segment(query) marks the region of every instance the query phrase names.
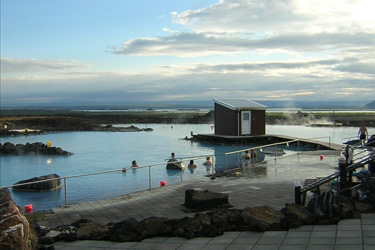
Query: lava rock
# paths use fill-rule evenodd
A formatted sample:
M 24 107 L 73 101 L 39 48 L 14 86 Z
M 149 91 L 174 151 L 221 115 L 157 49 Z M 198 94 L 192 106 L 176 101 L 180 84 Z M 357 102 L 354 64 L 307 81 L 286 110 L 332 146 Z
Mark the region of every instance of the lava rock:
M 46 155 L 72 155 L 72 153 L 64 150 L 58 147 L 49 147 L 45 144 L 40 142 L 21 144 L 19 144 L 15 145 L 9 142 L 5 142 L 4 144 L 0 144 L 0 155 L 39 155 L 37 154 Z
M 141 224 L 134 219 L 130 218 L 119 222 L 114 224 L 109 230 L 109 240 L 112 241 L 122 242 L 133 241 L 142 241 L 144 238 L 143 234 L 143 230 L 144 230 Z
M 313 214 L 305 207 L 304 206 L 291 203 L 287 203 L 284 209 L 281 210 L 282 213 L 285 214 L 285 227 L 288 228 L 294 228 L 303 225 L 310 225 L 314 224 L 316 220 L 316 216 Z
M 197 191 L 193 189 L 189 189 L 185 191 L 185 201 L 184 205 L 189 209 L 193 209 L 198 211 L 202 211 L 207 210 L 218 207 L 232 207 L 229 203 L 229 195 L 215 192 L 211 192 L 207 190 L 203 191 Z
M 35 191 L 39 192 L 48 191 L 52 191 L 58 189 L 62 187 L 60 176 L 56 174 L 52 174 L 48 175 L 42 176 L 20 181 L 16 183 L 14 183 L 14 185 L 23 184 L 25 185 L 15 186 L 13 188 L 13 190 L 18 191 Z M 28 183 L 32 182 L 36 182 L 37 181 L 44 181 L 42 182 L 27 184 Z
M 82 219 L 78 221 L 71 224 L 70 226 L 77 228 L 76 232 L 75 232 L 77 236 L 77 239 L 82 240 L 103 240 L 108 238 L 109 234 L 109 227 L 105 226 L 93 221 L 85 219 Z
M 354 204 L 355 210 L 359 212 L 360 213 L 366 213 L 372 211 L 374 211 L 374 206 L 370 204 L 361 202 L 354 202 Z
M 170 221 L 166 218 L 162 217 L 152 217 L 142 220 L 140 223 L 143 229 L 142 236 L 142 237 L 147 238 L 158 236 L 168 236 L 172 234 L 172 227 L 168 222 Z
M 279 211 L 276 210 L 267 206 L 262 206 L 260 207 L 248 207 L 243 210 L 242 215 L 244 222 L 250 226 L 251 230 L 256 231 L 277 231 L 284 230 L 283 223 L 284 218 L 285 220 L 285 215 Z
M 0 249 L 33 249 L 37 246 L 38 238 L 35 231 L 33 227 L 22 213 L 20 208 L 12 201 L 9 190 L 4 188 L 0 190 L 0 218 L 1 224 L 0 245 Z

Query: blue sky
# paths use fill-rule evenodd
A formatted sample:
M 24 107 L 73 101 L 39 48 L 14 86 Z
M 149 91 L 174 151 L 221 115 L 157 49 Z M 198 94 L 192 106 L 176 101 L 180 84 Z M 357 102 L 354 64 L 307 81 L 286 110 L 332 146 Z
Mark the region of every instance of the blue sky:
M 31 1 L 1 0 L 1 102 L 2 106 L 52 104 L 113 104 L 132 101 L 177 101 L 211 100 L 215 98 L 245 98 L 255 100 L 282 101 L 294 102 L 301 101 L 371 101 L 375 99 L 375 17 L 373 13 L 375 2 L 371 0 L 282 0 L 278 1 L 212 0 L 203 1 L 141 0 L 134 1 L 122 0 L 69 0 L 61 1 L 35 0 Z

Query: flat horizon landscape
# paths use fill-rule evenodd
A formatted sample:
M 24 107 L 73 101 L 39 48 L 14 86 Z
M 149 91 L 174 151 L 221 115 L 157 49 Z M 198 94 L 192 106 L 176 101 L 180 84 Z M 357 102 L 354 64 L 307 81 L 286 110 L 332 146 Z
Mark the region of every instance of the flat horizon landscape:
M 18 109 L 65 109 L 88 110 L 116 110 L 139 109 L 172 109 L 170 108 L 179 109 L 213 109 L 214 101 L 210 100 L 211 101 L 150 101 L 128 102 L 108 104 L 78 104 L 56 103 L 41 104 L 25 106 L 23 105 L 1 105 L 1 110 Z M 303 102 L 274 101 L 258 100 L 253 100 L 256 102 L 266 106 L 272 109 L 319 109 L 323 110 L 327 109 L 330 110 L 334 109 L 353 110 L 375 110 L 375 101 L 368 100 L 364 101 L 341 101 L 343 102 L 336 101 L 332 102 L 328 101 L 310 102 L 309 101 Z

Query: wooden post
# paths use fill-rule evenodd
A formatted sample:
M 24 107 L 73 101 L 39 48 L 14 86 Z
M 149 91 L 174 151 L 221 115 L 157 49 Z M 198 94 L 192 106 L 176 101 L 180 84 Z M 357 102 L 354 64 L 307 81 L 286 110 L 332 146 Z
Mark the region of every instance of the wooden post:
M 295 186 L 295 204 L 300 205 L 301 205 L 301 186 Z
M 353 179 L 353 171 L 349 171 L 348 182 L 349 187 L 352 187 Z
M 368 171 L 371 173 L 375 173 L 375 159 L 374 161 L 370 161 L 368 164 Z

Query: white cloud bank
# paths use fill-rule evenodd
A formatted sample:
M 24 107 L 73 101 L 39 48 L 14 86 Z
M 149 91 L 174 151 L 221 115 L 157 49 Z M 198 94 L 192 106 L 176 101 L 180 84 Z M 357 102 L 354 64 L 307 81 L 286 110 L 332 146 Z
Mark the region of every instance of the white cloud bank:
M 112 50 L 113 56 L 123 56 L 127 61 L 135 56 L 163 58 L 159 66 L 135 72 L 127 71 L 89 71 L 90 65 L 72 60 L 67 61 L 15 59 L 7 58 L 2 60 L 2 102 L 6 103 L 39 100 L 47 102 L 55 100 L 71 102 L 84 100 L 88 102 L 166 100 L 201 100 L 219 97 L 243 97 L 259 100 L 303 100 L 308 101 L 373 100 L 375 95 L 375 16 L 372 12 L 375 8 L 375 2 L 363 0 L 334 0 L 330 1 L 312 0 L 308 1 L 300 0 L 270 1 L 221 0 L 217 3 L 206 8 L 170 13 L 173 24 L 182 26 L 189 31 L 174 31 L 170 28 L 163 28 L 169 32 L 166 36 L 152 37 L 137 37 L 124 42 L 122 46 Z M 166 62 L 164 58 L 169 56 L 191 60 L 174 65 Z

